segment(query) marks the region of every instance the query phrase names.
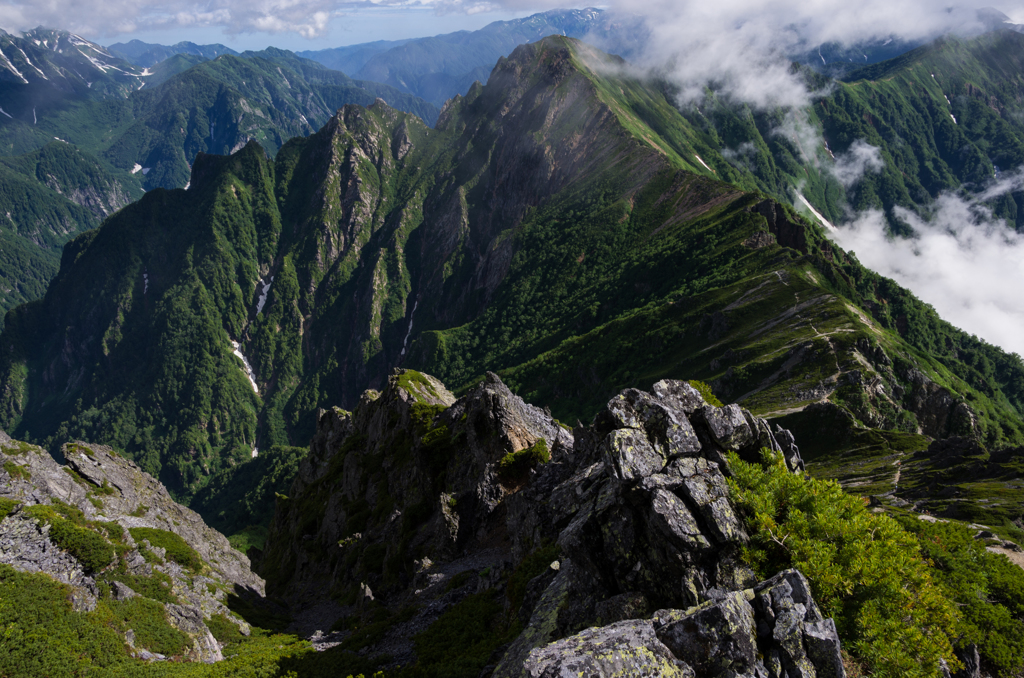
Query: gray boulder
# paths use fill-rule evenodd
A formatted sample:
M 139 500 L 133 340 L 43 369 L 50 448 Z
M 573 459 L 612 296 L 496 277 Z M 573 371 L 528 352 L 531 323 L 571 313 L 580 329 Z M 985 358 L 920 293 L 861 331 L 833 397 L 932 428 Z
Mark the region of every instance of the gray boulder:
M 621 481 L 628 482 L 635 481 L 659 471 L 664 467 L 665 459 L 655 450 L 642 430 L 631 428 L 616 429 L 608 434 L 603 447 L 605 460 L 614 477 Z
M 531 678 L 562 678 L 568 676 L 585 676 L 597 678 L 625 677 L 674 678 L 692 678 L 696 675 L 691 668 L 677 659 L 667 647 L 660 642 L 650 621 L 640 620 L 626 620 L 603 627 L 587 629 L 580 633 L 532 651 L 524 663 L 521 675 Z
M 748 446 L 754 439 L 754 433 L 751 429 L 739 405 L 731 404 L 720 408 L 709 406 L 704 407 L 699 410 L 699 416 L 705 424 L 713 440 L 725 450 L 738 451 Z

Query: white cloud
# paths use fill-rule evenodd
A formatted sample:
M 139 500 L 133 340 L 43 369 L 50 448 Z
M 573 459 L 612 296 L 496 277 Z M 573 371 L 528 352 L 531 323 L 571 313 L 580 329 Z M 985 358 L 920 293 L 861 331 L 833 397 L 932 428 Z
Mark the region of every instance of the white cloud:
M 73 4 L 58 0 L 9 0 L 0 6 L 0 25 L 10 30 L 23 30 L 41 25 L 91 36 L 114 36 L 141 30 L 217 26 L 229 34 L 250 33 L 296 33 L 309 39 L 322 35 L 333 17 L 340 15 L 344 4 L 331 0 L 210 0 L 203 2 L 192 0 L 172 4 L 163 0 L 85 0 Z
M 835 164 L 830 168 L 831 172 L 844 187 L 849 188 L 862 178 L 867 171 L 878 172 L 884 170 L 884 162 L 879 148 L 869 144 L 863 140 L 857 139 L 847 151 L 835 157 Z
M 929 0 L 791 0 L 614 0 L 607 6 L 613 12 L 644 16 L 652 34 L 643 59 L 652 66 L 672 62 L 687 95 L 695 95 L 709 78 L 725 84 L 741 99 L 762 103 L 800 101 L 802 88 L 789 74 L 785 55 L 798 45 L 813 45 L 830 40 L 848 42 L 896 32 L 908 38 L 925 37 L 953 28 L 966 28 L 974 24 L 973 8 L 987 3 L 977 0 L 968 0 L 949 10 Z M 19 31 L 41 24 L 93 36 L 110 36 L 137 31 L 188 26 L 219 27 L 229 33 L 295 33 L 311 39 L 324 34 L 331 19 L 351 8 L 373 6 L 433 8 L 436 12 L 473 14 L 501 10 L 519 12 L 587 5 L 546 0 L 173 0 L 7 0 L 0 5 L 0 26 Z M 1012 14 L 1020 7 L 1003 7 Z
M 807 50 L 821 43 L 833 41 L 849 45 L 863 40 L 895 34 L 907 40 L 924 39 L 950 31 L 969 32 L 981 29 L 974 12 L 988 3 L 983 0 L 965 0 L 952 9 L 938 5 L 932 0 L 774 0 L 639 0 L 613 0 L 610 11 L 643 15 L 651 35 L 639 60 L 655 68 L 669 63 L 668 77 L 681 88 L 683 102 L 699 99 L 709 81 L 741 101 L 757 106 L 803 106 L 810 97 L 800 79 L 790 71 L 788 55 Z
M 916 237 L 905 239 L 887 237 L 884 217 L 878 210 L 863 213 L 831 235 L 844 248 L 855 253 L 862 264 L 912 290 L 919 298 L 933 306 L 943 318 L 960 328 L 1008 351 L 1024 355 L 1024 249 L 1024 235 L 1015 232 L 977 201 L 964 199 L 952 194 L 943 194 L 937 200 L 927 220 L 905 209 L 897 209 L 896 216 L 914 230 Z M 987 191 L 989 197 L 995 197 L 998 186 Z M 1018 188 L 1022 174 L 1016 173 Z

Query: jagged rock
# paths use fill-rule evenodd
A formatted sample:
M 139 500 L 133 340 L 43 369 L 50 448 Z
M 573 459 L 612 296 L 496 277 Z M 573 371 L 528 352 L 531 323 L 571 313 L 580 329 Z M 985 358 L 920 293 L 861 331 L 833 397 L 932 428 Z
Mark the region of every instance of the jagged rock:
M 350 520 L 359 506 L 374 507 L 385 501 L 394 502 L 391 510 L 358 529 L 361 538 L 351 553 L 365 553 L 366 548 L 385 548 L 385 563 L 399 557 L 404 548 L 437 563 L 448 562 L 478 545 L 490 541 L 505 518 L 504 502 L 517 491 L 516 483 L 500 476 L 499 463 L 508 455 L 530 448 L 542 440 L 554 459 L 572 447 L 571 434 L 542 409 L 523 402 L 493 373 L 458 401 L 434 378 L 411 371 L 397 370 L 382 392 L 367 392 L 352 413 L 334 409 L 323 414 L 308 457 L 302 461 L 290 496 L 297 497 L 311 487 L 325 508 L 314 520 L 298 511 L 299 502 L 289 503 L 274 520 L 270 540 L 278 540 L 282 547 L 264 557 L 264 566 L 279 566 L 292 574 L 285 584 L 292 600 L 316 601 L 325 584 L 356 589 L 362 582 L 373 588 L 375 596 L 386 597 L 405 580 L 384 582 L 380 568 L 360 564 L 340 566 L 346 552 L 337 547 L 351 538 Z M 329 555 L 326 559 L 310 555 L 319 548 Z M 435 413 L 430 421 L 416 419 L 424 413 Z M 391 454 L 394 449 L 405 449 L 404 455 Z
M 923 434 L 936 438 L 943 438 L 950 435 L 973 436 L 976 428 L 977 417 L 967 404 L 959 400 L 947 389 L 936 383 L 916 368 L 908 368 L 900 375 L 911 384 L 911 391 L 904 396 L 904 407 L 916 415 Z
M 646 597 L 642 593 L 633 591 L 620 594 L 598 603 L 595 608 L 598 620 L 605 625 L 628 619 L 636 619 L 645 617 L 649 610 L 649 603 Z
M 788 570 L 747 590 L 717 593 L 713 600 L 691 610 L 663 610 L 654 614 L 653 623 L 658 638 L 675 656 L 688 664 L 701 676 L 764 676 L 774 678 L 793 676 L 832 678 L 845 676 L 835 624 L 831 619 L 823 619 L 810 595 L 806 580 L 796 570 Z
M 193 607 L 167 603 L 165 607 L 168 621 L 171 625 L 188 634 L 194 641 L 193 647 L 190 653 L 192 661 L 201 661 L 205 663 L 213 663 L 223 659 L 219 644 L 205 624 L 202 611 Z
M 697 390 L 687 382 L 678 380 L 663 380 L 654 384 L 652 388 L 654 395 L 669 407 L 680 411 L 688 417 L 698 410 L 706 406 L 706 402 Z
M 665 459 L 656 451 L 642 431 L 634 428 L 622 428 L 610 432 L 603 446 L 605 461 L 617 479 L 627 482 L 637 480 L 659 471 L 664 467 Z
M 120 582 L 115 581 L 110 584 L 111 592 L 111 597 L 115 600 L 126 600 L 139 596 L 136 592 L 126 585 Z
M 804 622 L 803 627 L 803 640 L 808 658 L 815 667 L 816 675 L 823 676 L 845 676 L 845 670 L 842 659 L 840 643 L 834 621 L 830 618 L 815 622 Z
M 578 634 L 532 651 L 525 662 L 521 675 L 531 678 L 560 678 L 564 676 L 625 677 L 665 677 L 694 678 L 694 671 L 675 658 L 656 636 L 651 622 L 642 620 L 627 620 L 599 628 L 588 629 Z
M 696 550 L 710 548 L 710 543 L 702 533 L 697 521 L 686 505 L 684 501 L 671 492 L 665 489 L 658 488 L 651 493 L 651 508 L 648 514 L 652 525 L 676 546 L 681 549 Z
M 728 487 L 722 474 L 715 462 L 710 462 L 702 458 L 675 460 L 667 469 L 669 475 L 674 475 L 682 479 L 681 493 L 696 507 L 717 542 L 745 542 L 748 538 L 733 510 L 728 498 Z
M 738 451 L 750 444 L 755 437 L 739 405 L 732 404 L 721 408 L 706 406 L 699 411 L 701 418 L 714 441 L 727 450 Z
M 717 676 L 730 671 L 736 674 L 752 674 L 758 659 L 758 651 L 753 608 L 749 604 L 744 592 L 732 592 L 716 603 L 704 607 L 676 618 L 676 613 L 658 613 L 654 628 L 658 637 L 671 651 L 674 655 L 695 669 L 698 675 Z
M 796 670 L 829 655 L 829 626 L 804 626 L 822 621 L 816 607 L 808 607 L 800 580 L 775 579 L 760 583 L 739 557 L 747 536 L 730 500 L 721 460 L 724 449 L 751 455 L 762 446 L 787 454 L 791 470 L 803 468 L 792 436 L 737 407 L 711 408 L 688 383 L 667 380 L 656 383 L 653 395 L 629 388 L 610 400 L 589 427 L 577 426 L 571 437 L 544 411 L 521 402 L 494 374 L 457 401 L 427 375 L 398 371 L 382 392 L 367 392 L 355 412 L 325 411 L 312 447 L 287 501 L 281 504 L 270 536 L 278 558 L 272 564 L 291 573 L 278 590 L 298 604 L 324 594 L 328 587 L 368 586 L 390 607 L 402 607 L 408 591 L 437 616 L 457 591 L 442 593 L 442 572 L 487 547 L 498 550 L 491 563 L 511 566 L 546 543 L 560 547 L 558 563 L 527 582 L 518 615 L 527 624 L 492 671 L 497 678 L 585 671 L 601 675 L 703 675 L 705 663 L 688 666 L 654 635 L 653 623 L 636 620 L 652 609 L 672 610 L 677 619 L 693 605 L 710 630 L 713 618 L 744 619 L 744 633 L 732 638 L 732 650 L 721 650 L 708 666 L 781 678 L 784 665 Z M 502 457 L 532 446 L 543 437 L 552 457 L 512 483 L 495 472 Z M 407 581 L 387 581 L 360 561 L 371 548 L 386 564 L 400 553 L 399 545 L 419 563 Z M 774 673 L 751 656 L 762 626 L 767 630 L 779 670 Z M 377 522 L 361 523 L 358 539 L 343 532 L 356 502 L 365 514 L 381 516 Z M 323 544 L 328 558 L 308 557 L 311 542 Z M 326 507 L 313 516 L 296 513 L 298 505 Z M 478 576 L 475 591 L 486 590 L 495 580 Z M 412 421 L 413 408 L 431 417 Z M 415 395 L 403 384 L 421 384 Z M 428 467 L 422 459 L 444 460 Z M 753 600 L 756 591 L 769 602 Z
M 794 472 L 802 472 L 805 468 L 804 464 L 792 433 L 776 424 L 774 434 L 774 438 L 777 442 L 790 470 Z

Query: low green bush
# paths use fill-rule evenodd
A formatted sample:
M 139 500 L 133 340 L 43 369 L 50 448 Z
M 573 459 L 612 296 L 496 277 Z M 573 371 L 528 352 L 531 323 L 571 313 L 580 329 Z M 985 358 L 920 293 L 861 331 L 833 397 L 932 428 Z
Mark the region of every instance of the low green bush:
M 112 600 L 99 601 L 95 611 L 91 613 L 97 620 L 123 633 L 133 630 L 135 638 L 135 645 L 166 656 L 179 655 L 192 644 L 188 635 L 170 625 L 167 619 L 164 606 L 157 602 L 143 597 L 135 597 L 127 600 L 116 601 Z
M 0 520 L 2 520 L 12 513 L 19 504 L 20 502 L 16 500 L 8 498 L 0 498 Z
M 825 614 L 834 618 L 845 647 L 877 676 L 910 678 L 940 676 L 940 659 L 958 668 L 951 640 L 960 636 L 960 615 L 939 584 L 933 580 L 931 569 L 921 554 L 917 539 L 889 516 L 868 511 L 862 499 L 845 494 L 838 482 L 816 480 L 789 472 L 781 456 L 765 450 L 764 465 L 745 463 L 733 452 L 728 459 L 732 474 L 729 483 L 733 500 L 746 521 L 752 537 L 743 555 L 760 577 L 768 577 L 785 568 L 797 568 L 809 579 L 815 598 Z
M 31 479 L 31 473 L 27 468 L 9 460 L 3 463 L 3 467 L 10 477 L 15 480 L 21 479 L 26 481 Z
M 8 565 L 0 564 L 0 676 L 23 678 L 69 678 L 83 675 L 93 668 L 109 666 L 125 660 L 127 656 L 122 637 L 114 630 L 99 623 L 93 615 L 74 612 L 69 601 L 70 588 L 43 575 L 18 572 Z
M 515 614 L 522 605 L 525 595 L 526 587 L 530 580 L 545 572 L 559 556 L 560 548 L 557 544 L 548 544 L 540 548 L 523 558 L 510 577 L 506 589 L 506 595 L 511 605 L 510 610 Z M 519 620 L 524 623 L 530 620 Z
M 26 507 L 23 512 L 41 523 L 50 525 L 49 538 L 59 547 L 73 556 L 89 571 L 98 571 L 110 565 L 115 553 L 114 547 L 102 536 L 98 533 L 98 524 L 85 520 L 84 515 L 76 509 L 55 503 L 53 506 L 41 505 Z
M 179 603 L 179 599 L 173 592 L 173 586 L 170 576 L 155 569 L 152 574 L 148 576 L 133 575 L 126 572 L 109 573 L 104 576 L 104 580 L 108 582 L 117 581 L 126 585 L 141 596 L 163 603 Z
M 696 380 L 689 380 L 688 384 L 698 391 L 699 393 L 708 404 L 717 407 L 723 407 L 723 404 L 719 398 L 714 394 L 710 385 L 702 381 Z
M 207 626 L 216 640 L 221 643 L 227 644 L 240 642 L 244 637 L 237 625 L 222 614 L 216 614 L 206 621 Z
M 550 459 L 550 454 L 545 438 L 538 438 L 534 445 L 528 448 L 504 455 L 497 465 L 498 474 L 501 481 L 506 484 L 515 484 L 524 482 L 530 470 L 540 464 L 547 463 Z
M 1024 665 L 1024 571 L 1001 554 L 988 552 L 983 544 L 974 538 L 975 531 L 955 522 L 927 522 L 909 516 L 900 518 L 901 525 L 917 536 L 923 553 L 933 565 L 936 579 L 959 608 L 962 616 L 959 645 L 977 644 L 982 660 L 1001 675 L 1020 675 Z
M 148 540 L 153 547 L 165 549 L 167 558 L 192 571 L 197 572 L 202 569 L 203 562 L 199 554 L 178 535 L 172 532 L 156 528 L 141 528 L 130 528 L 129 531 L 136 542 L 140 543 L 144 540 Z
M 492 591 L 485 591 L 467 597 L 448 610 L 433 624 L 414 638 L 414 645 L 418 660 L 416 665 L 402 675 L 411 678 L 476 678 L 498 646 L 510 639 L 518 632 L 518 627 L 510 628 L 504 624 L 501 603 Z

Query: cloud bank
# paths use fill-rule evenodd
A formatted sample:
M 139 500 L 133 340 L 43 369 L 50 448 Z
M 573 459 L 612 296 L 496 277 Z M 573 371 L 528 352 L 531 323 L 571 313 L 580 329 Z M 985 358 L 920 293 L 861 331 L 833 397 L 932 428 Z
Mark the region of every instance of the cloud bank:
M 0 4 L 0 26 L 11 31 L 25 30 L 39 26 L 63 29 L 89 36 L 114 36 L 136 32 L 175 28 L 221 27 L 228 34 L 253 33 L 295 33 L 310 39 L 324 34 L 331 19 L 341 14 L 346 4 L 330 0 L 215 0 L 201 1 L 189 0 L 176 2 L 165 0 L 83 0 L 71 3 L 61 0 L 8 0 Z
M 844 0 L 723 0 L 716 2 L 688 0 L 613 0 L 607 7 L 613 13 L 643 16 L 652 34 L 644 57 L 650 64 L 672 62 L 686 81 L 722 80 L 735 86 L 738 94 L 761 100 L 791 100 L 800 94 L 786 77 L 786 62 L 776 58 L 795 46 L 813 45 L 832 40 L 847 43 L 895 32 L 906 38 L 926 37 L 950 30 L 971 28 L 976 22 L 973 11 L 986 3 L 965 0 L 950 10 L 927 0 L 863 0 L 854 4 Z M 348 9 L 378 6 L 432 9 L 440 13 L 516 12 L 587 6 L 585 2 L 568 3 L 549 0 L 78 0 L 8 0 L 0 5 L 0 25 L 9 30 L 23 30 L 40 25 L 86 34 L 110 36 L 145 30 L 198 26 L 222 28 L 227 34 L 293 32 L 310 39 L 324 35 L 332 18 L 342 15 Z M 1019 6 L 1003 7 L 1007 12 L 1020 14 Z M 782 90 L 773 91 L 781 82 Z
M 887 238 L 884 215 L 878 211 L 864 212 L 831 235 L 844 248 L 855 253 L 862 264 L 910 289 L 922 300 L 932 305 L 945 320 L 1010 352 L 1024 355 L 1024 258 L 1024 235 L 1014 231 L 977 200 L 967 200 L 952 194 L 943 194 L 937 200 L 927 220 L 908 210 L 898 208 L 895 216 L 915 230 L 916 236 L 910 239 Z M 1024 181 L 1024 173 L 1017 173 L 980 194 L 988 199 L 1010 190 L 1019 190 Z

